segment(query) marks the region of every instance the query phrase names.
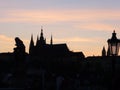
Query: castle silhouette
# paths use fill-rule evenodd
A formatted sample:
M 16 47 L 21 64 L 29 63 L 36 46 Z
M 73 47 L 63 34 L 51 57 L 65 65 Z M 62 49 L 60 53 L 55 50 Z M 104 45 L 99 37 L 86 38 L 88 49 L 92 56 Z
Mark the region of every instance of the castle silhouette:
M 43 29 L 41 29 L 41 32 L 40 37 L 37 36 L 36 46 L 34 43 L 33 36 L 32 34 L 29 47 L 29 54 L 32 56 L 38 56 L 42 58 L 56 58 L 67 57 L 76 56 L 74 57 L 84 58 L 85 57 L 83 53 L 81 52 L 74 52 L 70 51 L 66 44 L 67 43 L 59 44 L 53 44 L 53 39 L 51 35 L 51 37 L 50 44 L 48 44 L 46 43 L 46 39 L 44 37 L 43 33 Z

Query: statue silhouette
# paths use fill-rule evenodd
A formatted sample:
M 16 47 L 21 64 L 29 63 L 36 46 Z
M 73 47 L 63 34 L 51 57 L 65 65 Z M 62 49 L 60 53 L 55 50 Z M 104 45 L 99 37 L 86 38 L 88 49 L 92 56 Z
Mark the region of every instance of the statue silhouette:
M 26 55 L 25 50 L 25 45 L 24 45 L 22 40 L 21 40 L 17 37 L 16 36 L 15 41 L 16 45 L 15 43 L 16 47 L 14 49 L 14 53 L 15 65 L 15 69 L 14 74 L 16 79 L 15 83 L 16 85 L 15 86 L 19 87 L 23 87 L 23 85 L 25 74 L 25 59 Z
M 15 43 L 16 47 L 15 49 L 14 47 L 14 53 L 19 54 L 25 54 L 25 45 L 24 45 L 22 40 L 20 40 L 17 36 L 15 39 L 16 45 Z

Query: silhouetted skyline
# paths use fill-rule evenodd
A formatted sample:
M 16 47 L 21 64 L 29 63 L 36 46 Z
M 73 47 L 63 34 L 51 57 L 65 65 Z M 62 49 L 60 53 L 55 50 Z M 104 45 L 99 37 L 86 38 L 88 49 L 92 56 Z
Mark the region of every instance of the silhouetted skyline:
M 18 36 L 19 37 L 23 40 L 26 46 L 27 53 L 29 50 L 29 42 L 31 34 L 35 35 L 33 36 L 35 41 L 37 37 L 34 36 L 36 36 L 40 34 L 40 30 L 42 25 L 43 27 L 48 44 L 49 43 L 51 35 L 52 34 L 54 38 L 54 43 L 67 43 L 67 44 L 71 51 L 82 51 L 84 52 L 86 56 L 96 55 L 101 55 L 101 50 L 103 46 L 107 47 L 106 39 L 109 37 L 114 29 L 116 30 L 118 38 L 120 38 L 120 32 L 119 28 L 120 20 L 120 13 L 119 8 L 120 10 L 119 0 L 99 0 L 101 1 L 95 0 L 59 0 L 51 0 L 53 1 L 47 0 L 42 1 L 36 0 L 32 0 L 28 1 L 20 0 L 21 1 L 15 0 L 2 0 L 4 1 L 0 1 L 0 13 L 1 11 L 0 20 L 0 43 L 1 47 L 0 48 L 0 52 L 11 52 L 13 51 L 14 43 L 14 37 Z
M 119 85 L 120 79 L 120 56 L 118 56 L 119 49 L 120 39 L 117 38 L 115 30 L 113 32 L 111 38 L 110 38 L 105 42 L 108 43 L 108 50 L 106 51 L 105 47 L 103 47 L 102 54 L 101 56 L 95 56 L 85 57 L 84 53 L 82 52 L 74 52 L 69 50 L 66 43 L 62 44 L 54 44 L 54 39 L 51 34 L 51 39 L 49 45 L 47 42 L 46 44 L 46 39 L 44 35 L 43 29 L 41 27 L 41 31 L 40 36 L 37 36 L 36 44 L 33 39 L 33 34 L 31 35 L 31 39 L 29 45 L 29 53 L 30 54 L 26 53 L 26 47 L 23 42 L 21 38 L 17 37 L 16 36 L 14 40 L 15 42 L 13 49 L 14 52 L 10 53 L 0 53 L 0 72 L 0 79 L 1 77 L 0 84 L 0 89 L 22 89 L 20 90 L 27 89 L 31 89 L 52 90 L 76 90 L 81 89 L 86 90 L 86 88 L 99 90 L 118 90 L 120 89 Z

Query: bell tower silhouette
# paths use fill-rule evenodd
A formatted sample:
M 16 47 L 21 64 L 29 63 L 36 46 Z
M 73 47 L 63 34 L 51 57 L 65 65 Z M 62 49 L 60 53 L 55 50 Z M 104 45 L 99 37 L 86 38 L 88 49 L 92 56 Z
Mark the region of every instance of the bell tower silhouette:
M 29 54 L 33 54 L 32 53 L 34 49 L 34 46 L 33 35 L 31 35 L 31 39 L 29 47 Z
M 102 54 L 103 57 L 106 56 L 106 52 L 105 47 L 103 47 Z

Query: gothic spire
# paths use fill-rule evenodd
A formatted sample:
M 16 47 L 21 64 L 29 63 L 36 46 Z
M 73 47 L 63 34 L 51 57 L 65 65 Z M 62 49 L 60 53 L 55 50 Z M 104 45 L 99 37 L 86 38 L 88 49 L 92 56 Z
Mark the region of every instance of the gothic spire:
M 41 30 L 40 39 L 41 41 L 44 40 L 43 32 L 43 28 L 41 26 Z
M 31 36 L 30 46 L 29 44 L 29 53 L 31 54 L 33 50 L 34 46 L 33 33 Z
M 104 46 L 103 45 L 102 56 L 106 56 L 106 51 Z
M 45 45 L 46 44 L 45 41 L 43 34 L 43 28 L 41 26 L 41 32 L 40 36 L 39 45 Z
M 43 28 L 41 28 L 41 37 L 43 37 Z
M 34 46 L 33 34 L 32 33 L 31 38 L 30 45 Z
M 39 40 L 39 36 L 37 34 L 36 46 L 38 46 Z

